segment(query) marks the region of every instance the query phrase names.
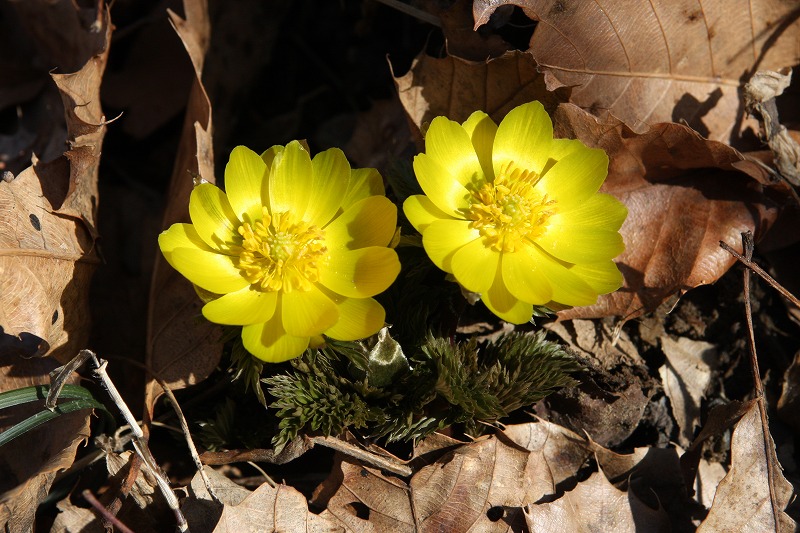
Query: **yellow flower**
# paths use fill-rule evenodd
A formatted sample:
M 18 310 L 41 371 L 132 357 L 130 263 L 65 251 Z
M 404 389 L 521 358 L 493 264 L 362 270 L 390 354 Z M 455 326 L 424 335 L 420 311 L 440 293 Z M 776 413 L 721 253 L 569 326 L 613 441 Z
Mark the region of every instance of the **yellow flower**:
M 226 193 L 210 183 L 199 184 L 191 193 L 189 208 L 192 224 L 175 224 L 159 236 L 159 244 L 167 262 L 198 287 L 216 296 L 202 307 L 203 316 L 214 323 L 243 326 L 242 338 L 245 349 L 264 361 L 279 362 L 298 356 L 310 345 L 321 345 L 323 334 L 339 340 L 354 340 L 374 334 L 384 325 L 385 311 L 372 297 L 389 287 L 401 269 L 396 252 L 387 247 L 396 230 L 396 208 L 384 195 L 382 179 L 375 169 L 352 170 L 340 149 L 328 149 L 312 158 L 300 143 L 294 140 L 285 146 L 274 146 L 260 156 L 245 147 L 235 148 L 225 169 Z
M 553 139 L 552 122 L 538 101 L 514 108 L 498 126 L 484 112 L 476 111 L 462 125 L 439 116 L 433 120 L 425 136 L 425 153 L 415 156 L 414 170 L 425 195 L 410 196 L 402 206 L 408 219 L 422 235 L 424 248 L 435 265 L 452 275 L 467 290 L 481 294 L 484 304 L 501 319 L 519 324 L 531 319 L 534 305 L 557 307 L 595 304 L 598 295 L 612 292 L 622 285 L 622 276 L 612 260 L 625 249 L 619 230 L 628 212 L 625 206 L 610 195 L 597 192 L 607 175 L 608 157 L 601 149 L 590 149 L 577 140 Z

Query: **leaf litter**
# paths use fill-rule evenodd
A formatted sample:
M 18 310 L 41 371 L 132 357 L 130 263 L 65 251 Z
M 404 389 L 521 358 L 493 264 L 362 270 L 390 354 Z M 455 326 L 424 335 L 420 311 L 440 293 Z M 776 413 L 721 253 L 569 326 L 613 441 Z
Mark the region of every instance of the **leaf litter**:
M 753 147 L 757 125 L 744 116 L 737 91 L 754 71 L 796 65 L 797 16 L 790 4 L 764 2 L 739 17 L 715 18 L 721 3 L 704 1 L 700 7 L 632 1 L 610 7 L 600 25 L 588 24 L 593 6 L 529 0 L 514 12 L 503 2 L 421 2 L 441 30 L 378 3 L 348 1 L 346 8 L 275 6 L 260 67 L 285 69 L 267 84 L 250 69 L 248 42 L 214 41 L 214 27 L 232 23 L 202 1 L 170 2 L 176 35 L 150 34 L 181 41 L 193 69 L 176 69 L 177 83 L 159 81 L 168 105 L 161 114 L 133 105 L 128 112 L 138 117 L 122 132 L 144 161 L 156 160 L 141 143 L 173 139 L 172 179 L 159 185 L 165 206 L 163 226 L 186 219 L 189 192 L 196 178 L 213 182 L 228 147 L 270 131 L 302 130 L 313 143 L 332 138 L 355 160 L 378 166 L 397 184 L 400 160 L 409 158 L 431 118 L 443 114 L 460 121 L 479 108 L 497 120 L 519 103 L 540 99 L 554 120 L 556 136 L 576 138 L 607 151 L 612 161 L 604 191 L 623 200 L 631 212 L 622 232 L 628 249 L 620 259 L 626 286 L 590 307 L 561 311 L 556 321 L 542 320 L 583 365 L 576 387 L 563 390 L 479 436 L 437 434 L 391 454 L 378 443 L 351 436 L 349 446 L 364 447 L 361 459 L 297 443 L 294 461 L 277 465 L 272 450 L 207 451 L 206 472 L 220 501 L 215 501 L 180 449 L 160 430 L 159 387 L 149 378 L 143 407 L 154 452 L 182 492 L 182 510 L 194 531 L 386 531 L 793 530 L 792 485 L 798 473 L 790 458 L 796 430 L 791 408 L 797 395 L 796 330 L 779 301 L 756 285 L 757 323 L 768 390 L 781 397 L 767 433 L 756 401 L 733 402 L 751 397 L 739 286 L 726 274 L 736 262 L 718 243 L 739 249 L 739 233 L 750 230 L 761 240 L 787 211 L 789 188 L 742 149 Z M 109 85 L 107 98 L 99 94 L 110 36 L 136 34 L 142 11 L 126 6 L 112 8 L 116 31 L 100 11 L 58 1 L 48 12 L 37 2 L 17 9 L 28 16 L 22 32 L 38 35 L 67 13 L 68 46 L 59 48 L 46 38 L 38 43 L 63 70 L 55 74 L 18 70 L 18 78 L 0 84 L 0 105 L 25 109 L 16 136 L 0 136 L 3 161 L 19 165 L 18 146 L 40 156 L 0 182 L 0 324 L 3 328 L 2 355 L 13 364 L 0 380 L 0 391 L 47 381 L 48 359 L 23 362 L 18 356 L 49 353 L 63 362 L 89 342 L 90 275 L 101 266 L 97 237 L 112 238 L 97 221 L 99 164 L 104 133 L 120 135 L 106 120 L 99 103 L 134 102 L 137 89 L 128 82 Z M 227 383 L 222 361 L 222 330 L 198 319 L 200 305 L 195 292 L 158 258 L 152 272 L 146 348 L 137 361 L 179 393 L 195 420 L 209 419 L 208 413 L 191 412 L 193 401 L 212 406 Z M 73 464 L 76 446 L 89 435 L 86 411 L 36 434 L 45 466 L 26 463 L 1 501 L 6 527 L 28 529 L 59 471 Z M 140 532 L 175 519 L 157 502 L 141 498 L 138 515 L 112 491 L 103 503 Z M 50 511 L 54 531 L 74 531 L 100 524 L 76 490 Z M 138 467 L 117 451 L 108 451 L 109 474 L 137 495 L 149 492 Z M 320 69 L 325 14 L 357 36 L 345 45 L 330 38 L 339 69 Z M 164 68 L 164 59 L 139 51 L 127 65 L 121 53 L 114 70 L 128 79 Z M 59 130 L 59 112 L 42 115 L 48 93 L 29 103 L 25 98 L 44 85 L 61 92 L 67 123 Z M 381 74 L 384 93 L 358 86 L 364 63 L 348 63 L 354 56 Z M 390 45 L 368 25 L 403 20 L 405 34 Z M 511 42 L 521 42 L 507 22 L 527 19 L 539 22 L 518 51 Z M 358 56 L 364 42 L 388 47 L 391 63 Z M 486 320 L 469 312 L 459 331 L 477 331 Z M 22 448 L 4 449 L 6 469 L 17 469 Z M 376 458 L 410 468 L 410 477 L 387 472 Z M 219 51 L 236 56 L 227 74 L 220 74 Z M 224 92 L 234 78 L 243 80 L 237 101 Z M 131 406 L 142 406 L 141 389 L 124 394 Z M 285 62 L 314 64 L 291 74 Z M 57 140 L 60 134 L 71 142 L 64 156 Z M 174 116 L 185 101 L 183 125 Z M 263 469 L 282 483 L 264 482 Z

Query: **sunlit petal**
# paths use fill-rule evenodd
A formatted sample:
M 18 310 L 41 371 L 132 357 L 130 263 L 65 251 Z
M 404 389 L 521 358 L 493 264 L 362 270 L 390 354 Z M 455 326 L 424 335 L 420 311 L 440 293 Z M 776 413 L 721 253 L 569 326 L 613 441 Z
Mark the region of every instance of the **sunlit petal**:
M 176 223 L 159 235 L 158 240 L 159 246 L 168 262 L 171 264 L 171 252 L 177 248 L 195 248 L 211 252 L 215 251 L 204 242 L 197 233 L 193 225 L 184 223 Z
M 569 271 L 583 280 L 595 291 L 599 294 L 607 294 L 615 291 L 623 285 L 624 281 L 622 274 L 616 264 L 612 261 L 603 261 L 603 262 L 588 264 L 575 264 Z
M 553 290 L 548 278 L 543 275 L 537 262 L 533 260 L 527 250 L 521 248 L 511 253 L 504 253 L 502 257 L 502 275 L 509 292 L 517 298 L 535 305 L 543 305 L 552 300 Z
M 327 246 L 335 248 L 355 249 L 371 246 L 387 246 L 391 240 L 396 230 L 397 210 L 396 206 L 384 196 L 372 196 L 363 199 L 353 205 L 329 224 L 324 230 Z
M 225 168 L 225 185 L 227 197 L 235 214 L 240 221 L 252 222 L 261 219 L 263 202 L 261 194 L 265 175 L 267 169 L 266 165 L 259 155 L 246 147 L 238 146 L 231 153 L 229 161 Z
M 451 121 L 444 117 L 435 117 L 431 123 L 425 135 L 425 142 L 426 154 L 441 167 L 447 169 L 452 177 L 463 186 L 474 185 L 485 181 L 482 168 L 469 134 L 459 123 Z
M 278 310 L 268 322 L 244 326 L 242 330 L 242 339 L 245 349 L 256 357 L 266 362 L 277 363 L 285 361 L 301 355 L 309 345 L 309 337 L 296 337 L 287 334 L 282 326 L 280 310 Z
M 531 319 L 533 312 L 533 308 L 531 304 L 518 299 L 511 294 L 506 287 L 501 274 L 502 269 L 498 269 L 492 285 L 488 291 L 482 295 L 482 300 L 489 310 L 502 319 L 508 322 L 516 324 L 523 324 Z
M 547 194 L 549 198 L 556 201 L 559 209 L 570 209 L 581 204 L 595 194 L 607 176 L 608 156 L 602 150 L 585 148 L 571 153 L 553 165 L 537 184 L 537 188 Z
M 310 336 L 320 334 L 335 324 L 339 317 L 339 313 L 336 304 L 316 287 L 312 285 L 310 289 L 305 291 L 294 290 L 282 293 L 282 317 L 284 329 L 290 334 L 296 336 Z
M 240 325 L 246 325 L 266 322 L 273 316 L 278 298 L 277 292 L 256 290 L 251 285 L 240 290 L 226 294 L 217 299 L 211 301 L 204 306 L 202 310 L 203 314 L 208 320 L 219 324 Z
M 313 184 L 307 210 L 304 218 L 310 224 L 322 226 L 328 223 L 339 210 L 351 178 L 351 171 L 350 166 L 343 152 L 336 148 L 332 148 L 316 155 L 312 160 Z
M 493 145 L 498 126 L 494 122 L 484 111 L 475 111 L 463 124 L 464 129 L 467 131 L 487 181 L 492 181 L 494 177 L 492 158 Z
M 598 193 L 571 209 L 559 209 L 548 220 L 548 224 L 557 226 L 570 227 L 590 227 L 617 232 L 620 228 L 628 213 L 627 207 L 611 195 Z
M 320 282 L 326 287 L 332 291 L 347 297 L 358 298 L 364 298 L 373 296 L 387 289 L 395 279 L 400 269 L 400 263 L 395 250 L 383 247 L 367 247 L 354 250 L 338 250 L 333 252 L 327 265 L 320 270 Z
M 215 252 L 211 252 L 195 248 L 177 248 L 171 251 L 171 265 L 191 282 L 208 291 L 219 294 L 223 294 L 240 290 L 249 284 L 235 265 L 236 258 Z
M 532 261 L 536 263 L 540 272 L 548 279 L 553 290 L 552 300 L 568 306 L 583 306 L 595 304 L 598 294 L 589 284 L 574 273 L 564 265 L 536 246 L 530 246 L 525 248 L 528 252 Z
M 338 303 L 340 319 L 334 326 L 325 331 L 325 335 L 332 338 L 345 341 L 351 341 L 365 338 L 377 332 L 384 325 L 385 317 L 385 310 L 374 298 L 348 298 Z
M 553 137 L 552 122 L 540 102 L 532 102 L 517 107 L 508 113 L 499 126 L 495 136 L 493 148 L 493 166 L 495 175 L 499 174 L 501 168 L 510 162 L 514 162 L 517 167 L 538 173 L 543 170 L 549 158 L 549 152 Z
M 469 207 L 468 200 L 472 194 L 451 174 L 450 170 L 426 154 L 415 155 L 413 166 L 420 185 L 425 193 L 438 208 L 452 216 L 461 218 L 463 210 Z
M 492 283 L 499 265 L 500 253 L 484 245 L 481 239 L 477 239 L 460 248 L 452 257 L 452 273 L 460 284 L 470 291 L 478 293 L 482 293 L 489 289 Z
M 438 220 L 430 224 L 423 235 L 423 245 L 426 252 L 435 265 L 445 271 L 452 273 L 452 267 L 451 263 L 453 255 L 463 246 L 480 238 L 478 231 L 469 227 L 469 222 L 461 220 Z
M 385 191 L 383 183 L 383 179 L 378 171 L 372 168 L 366 168 L 362 169 L 352 169 L 349 185 L 341 204 L 342 209 L 345 210 L 358 201 L 369 196 L 385 195 Z
M 618 232 L 613 230 L 597 229 L 593 227 L 573 227 L 566 225 L 551 225 L 535 242 L 552 255 L 560 260 L 572 263 L 592 263 L 612 259 L 621 253 L 625 248 L 622 237 Z
M 189 209 L 190 216 L 197 233 L 203 241 L 215 250 L 228 251 L 238 236 L 237 230 L 240 223 L 229 202 L 224 192 L 214 185 L 209 183 L 201 183 L 193 189 L 190 196 Z
M 308 206 L 312 191 L 313 183 L 313 173 L 310 155 L 298 141 L 293 141 L 287 144 L 283 151 L 275 154 L 269 176 L 269 184 L 268 188 L 271 210 L 272 214 L 287 212 L 293 213 L 295 217 L 302 219 Z
M 403 204 L 403 210 L 407 218 L 418 232 L 423 233 L 432 222 L 442 219 L 457 220 L 435 206 L 435 205 L 427 196 L 421 195 L 415 195 L 407 198 Z

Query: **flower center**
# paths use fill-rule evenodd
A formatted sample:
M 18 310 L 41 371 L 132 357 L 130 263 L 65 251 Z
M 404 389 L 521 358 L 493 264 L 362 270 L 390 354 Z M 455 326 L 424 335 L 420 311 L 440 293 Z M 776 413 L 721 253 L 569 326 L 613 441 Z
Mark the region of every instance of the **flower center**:
M 546 230 L 548 218 L 555 212 L 555 201 L 548 198 L 535 188 L 540 176 L 534 172 L 517 168 L 512 161 L 501 169 L 492 183 L 485 183 L 472 193 L 472 204 L 467 210 L 466 216 L 471 221 L 470 226 L 479 230 L 485 244 L 498 252 L 514 252 L 525 240 L 532 241 Z
M 319 279 L 320 269 L 326 258 L 327 249 L 324 244 L 324 232 L 316 226 L 310 226 L 302 221 L 294 222 L 289 212 L 270 215 L 266 207 L 262 207 L 263 219 L 252 223 L 244 223 L 238 228 L 238 232 L 243 238 L 238 265 L 244 277 L 252 284 L 263 290 L 270 291 L 282 290 L 288 292 L 294 290 L 307 291 Z

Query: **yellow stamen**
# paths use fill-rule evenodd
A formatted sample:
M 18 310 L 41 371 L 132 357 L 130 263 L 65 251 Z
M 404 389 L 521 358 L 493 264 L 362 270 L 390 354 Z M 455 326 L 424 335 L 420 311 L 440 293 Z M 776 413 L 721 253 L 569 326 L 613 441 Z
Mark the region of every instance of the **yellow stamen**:
M 319 278 L 320 269 L 326 259 L 327 249 L 324 245 L 324 232 L 316 226 L 311 226 L 302 221 L 294 222 L 289 212 L 270 215 L 266 207 L 262 207 L 262 219 L 253 223 L 244 223 L 237 229 L 243 240 L 239 257 L 239 267 L 247 280 L 262 290 L 271 291 L 282 290 L 286 292 L 294 290 L 307 291 Z
M 472 193 L 472 203 L 466 214 L 472 228 L 478 229 L 486 245 L 499 252 L 513 252 L 525 240 L 532 241 L 546 230 L 548 218 L 555 213 L 556 202 L 547 198 L 535 186 L 541 176 L 531 171 L 517 168 L 513 162 L 508 162 L 500 171 L 493 182 L 484 184 Z

